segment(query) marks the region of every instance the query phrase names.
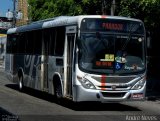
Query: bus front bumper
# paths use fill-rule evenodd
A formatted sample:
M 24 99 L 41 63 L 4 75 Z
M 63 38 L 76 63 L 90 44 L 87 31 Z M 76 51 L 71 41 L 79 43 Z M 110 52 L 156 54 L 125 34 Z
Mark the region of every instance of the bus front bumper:
M 146 88 L 145 84 L 141 89 L 137 90 L 133 90 L 119 91 L 106 91 L 100 90 L 86 89 L 80 85 L 74 85 L 74 92 L 76 93 L 73 99 L 73 101 L 79 102 L 84 101 L 94 101 L 105 102 L 103 103 L 108 102 L 113 102 L 130 101 L 136 101 L 145 100 L 145 89 L 146 91 L 145 86 Z

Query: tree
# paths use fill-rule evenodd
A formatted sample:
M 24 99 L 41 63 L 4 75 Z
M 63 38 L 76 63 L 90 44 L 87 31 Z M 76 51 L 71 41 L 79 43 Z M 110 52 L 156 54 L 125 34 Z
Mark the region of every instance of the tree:
M 28 0 L 30 6 L 29 11 L 30 18 L 32 18 L 32 21 L 36 21 L 39 20 L 53 17 L 57 16 L 68 15 L 78 15 L 83 14 L 81 15 L 92 14 L 102 14 L 102 9 L 105 10 L 106 14 L 110 14 L 110 11 L 112 0 L 46 0 Z M 116 8 L 115 15 L 131 17 L 136 18 L 138 18 L 145 22 L 145 27 L 150 31 L 154 33 L 158 33 L 157 35 L 159 35 L 159 33 L 156 31 L 159 31 L 160 25 L 160 0 L 116 0 Z
M 151 38 L 151 42 L 152 48 L 148 49 L 149 56 L 150 55 L 160 56 L 159 52 L 157 51 L 159 48 L 159 44 L 158 44 L 160 32 L 160 0 L 121 0 L 119 7 L 117 10 L 119 11 L 118 15 L 123 16 L 128 16 L 141 19 L 144 23 L 147 31 L 148 31 L 152 34 L 150 34 Z
M 152 29 L 156 27 L 157 27 L 157 23 L 158 25 L 159 26 L 160 16 L 159 17 L 160 13 L 160 1 L 158 0 L 121 0 L 119 7 L 119 11 L 118 15 L 123 16 L 127 16 L 131 17 L 138 18 L 144 21 L 145 24 L 148 29 Z
M 40 0 L 42 1 L 36 0 L 28 0 L 29 6 L 30 4 L 29 10 L 29 14 L 32 21 L 35 21 L 43 19 L 50 18 L 55 16 L 70 15 L 78 15 L 83 14 L 81 15 L 92 14 L 102 14 L 102 8 L 104 1 L 106 1 L 105 4 L 105 11 L 108 13 L 110 13 L 110 9 L 111 3 L 112 0 L 94 0 L 46 0 Z
M 50 18 L 55 16 L 70 15 L 74 15 L 81 14 L 82 12 L 82 10 L 80 4 L 75 4 L 77 3 L 73 0 L 47 0 L 49 1 L 41 0 L 42 1 L 36 0 L 28 0 L 28 2 L 30 6 L 29 11 L 30 11 L 29 14 L 31 19 L 32 17 L 32 21 L 35 21 L 43 19 Z

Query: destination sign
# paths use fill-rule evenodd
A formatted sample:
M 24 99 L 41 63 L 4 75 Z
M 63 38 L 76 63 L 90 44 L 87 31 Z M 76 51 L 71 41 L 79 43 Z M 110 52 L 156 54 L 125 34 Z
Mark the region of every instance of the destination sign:
M 102 28 L 112 30 L 123 30 L 123 24 L 113 23 L 102 23 Z
M 103 59 L 102 59 L 95 61 L 94 66 L 96 68 L 112 68 L 113 67 L 114 59 L 114 54 L 105 54 L 105 58 Z
M 83 19 L 81 23 L 81 32 L 86 31 L 84 32 L 98 31 L 113 32 L 130 33 L 130 32 L 136 34 L 144 34 L 144 29 L 143 24 L 139 21 L 122 20 L 120 19 L 108 19 L 92 18 L 85 18 L 87 19 Z

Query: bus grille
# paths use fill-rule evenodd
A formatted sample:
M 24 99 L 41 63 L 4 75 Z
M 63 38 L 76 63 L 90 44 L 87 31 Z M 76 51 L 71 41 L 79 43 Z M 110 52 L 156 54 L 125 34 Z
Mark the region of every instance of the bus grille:
M 115 98 L 118 97 L 116 98 L 123 97 L 125 97 L 123 96 L 127 93 L 125 92 L 113 92 L 115 93 L 107 92 L 101 92 L 104 97 L 111 97 Z
M 109 76 L 105 78 L 105 83 L 127 83 L 136 78 L 137 77 L 124 77 L 118 76 L 118 78 L 116 77 L 109 77 Z M 91 77 L 99 82 L 103 81 L 102 80 L 102 78 L 100 77 L 93 76 Z

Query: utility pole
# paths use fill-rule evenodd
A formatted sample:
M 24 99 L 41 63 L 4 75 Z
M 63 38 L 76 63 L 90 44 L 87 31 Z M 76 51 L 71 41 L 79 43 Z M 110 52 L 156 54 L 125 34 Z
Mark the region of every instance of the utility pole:
M 20 11 L 17 13 L 21 13 L 21 15 L 19 14 L 17 15 L 20 15 L 20 18 L 19 17 L 16 23 L 18 27 L 19 26 L 24 25 L 28 23 L 28 0 L 18 0 L 17 6 L 17 10 Z
M 111 4 L 111 16 L 114 16 L 116 7 L 116 3 L 115 0 L 113 0 Z
M 13 0 L 13 27 L 17 26 L 16 25 L 16 14 L 17 16 L 16 11 L 16 0 Z
M 112 0 L 111 5 L 110 13 L 112 17 L 113 15 L 114 17 L 116 6 L 116 1 L 114 0 Z M 106 15 L 107 13 L 106 14 L 107 8 L 107 4 L 106 0 L 102 0 L 102 15 Z
M 12 0 L 13 2 L 13 13 L 12 10 L 11 12 L 9 8 L 7 13 L 6 14 L 6 18 L 7 16 L 8 20 L 12 22 L 12 27 L 16 27 L 17 25 L 17 18 L 18 20 L 22 19 L 23 13 L 22 15 L 21 11 L 17 11 L 17 2 L 16 4 L 17 0 Z
M 103 0 L 102 3 L 102 15 L 106 15 L 106 13 L 107 5 L 106 0 Z

